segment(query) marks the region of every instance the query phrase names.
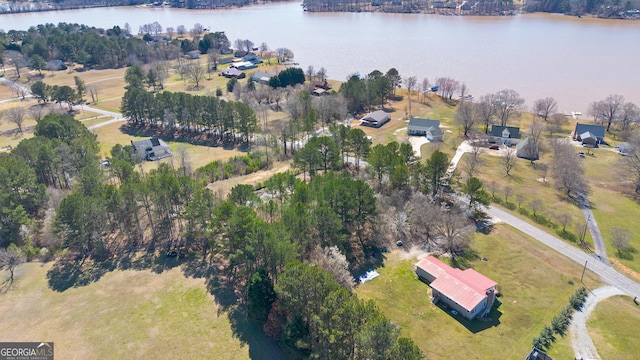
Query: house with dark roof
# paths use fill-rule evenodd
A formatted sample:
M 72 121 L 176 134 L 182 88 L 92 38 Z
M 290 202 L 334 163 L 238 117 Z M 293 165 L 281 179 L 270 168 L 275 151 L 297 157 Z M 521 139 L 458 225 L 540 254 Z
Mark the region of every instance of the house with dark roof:
M 513 145 L 518 144 L 521 138 L 520 130 L 518 127 L 502 126 L 492 125 L 491 129 L 489 133 L 489 142 L 502 144 L 505 145 Z
M 316 89 L 330 90 L 332 88 L 330 84 L 328 83 L 326 79 L 322 80 L 316 79 L 311 82 L 311 83 L 315 90 Z
M 228 78 L 232 78 L 241 79 L 246 77 L 245 73 L 233 67 L 231 67 L 226 69 L 221 72 L 221 75 Z
M 587 145 L 591 146 L 596 147 L 600 144 L 607 144 L 604 140 L 605 135 L 606 131 L 605 127 L 601 125 L 589 124 L 583 124 L 577 123 L 573 133 L 573 140 L 580 141 L 582 145 Z
M 427 256 L 416 264 L 415 272 L 418 277 L 432 288 L 432 302 L 435 304 L 440 302 L 455 310 L 463 317 L 470 320 L 477 317 L 480 318 L 486 316 L 490 311 L 495 301 L 497 283 L 472 269 L 461 270 L 453 268 L 432 256 Z
M 360 120 L 360 125 L 364 126 L 368 126 L 378 128 L 390 121 L 390 115 L 386 112 L 382 110 L 378 110 L 368 114 Z
M 154 137 L 154 138 L 136 141 L 131 141 L 131 144 L 134 150 L 132 155 L 134 162 L 147 161 L 154 161 L 173 156 L 169 146 L 162 140 Z
M 424 136 L 430 141 L 442 141 L 443 137 L 443 132 L 440 128 L 440 121 L 431 119 L 424 118 L 420 118 L 412 117 L 409 122 L 407 129 L 408 135 L 419 136 Z
M 532 140 L 528 137 L 516 144 L 516 157 L 532 161 L 539 160 L 539 151 L 535 147 L 535 145 Z

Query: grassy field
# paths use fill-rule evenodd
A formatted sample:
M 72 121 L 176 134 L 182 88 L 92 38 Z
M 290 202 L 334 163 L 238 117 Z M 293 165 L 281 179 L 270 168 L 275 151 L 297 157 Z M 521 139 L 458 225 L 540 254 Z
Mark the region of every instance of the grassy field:
M 357 288 L 356 292 L 363 299 L 372 299 L 390 319 L 401 326 L 403 335 L 411 337 L 431 359 L 486 359 L 501 358 L 510 359 L 523 358 L 530 349 L 532 340 L 568 302 L 569 297 L 578 289 L 582 267 L 527 236 L 505 225 L 498 225 L 491 235 L 477 234 L 473 243 L 473 249 L 478 258 L 487 257 L 487 262 L 475 259 L 468 262 L 473 268 L 499 283 L 503 295 L 498 299 L 502 304 L 488 316 L 493 320 L 485 322 L 477 320 L 470 323 L 463 322 L 430 303 L 430 287 L 418 280 L 413 271 L 417 258 L 405 256 L 404 252 L 395 251 L 389 254 L 384 266 L 378 270 L 382 276 Z M 560 341 L 548 352 L 553 358 L 562 359 L 572 358 L 573 354 L 568 342 Z M 589 287 L 597 286 L 599 282 L 593 274 L 587 273 L 585 280 Z
M 638 341 L 637 330 L 640 329 L 640 310 L 629 297 L 619 296 L 607 299 L 598 304 L 587 323 L 588 327 L 589 333 L 602 359 L 616 359 L 621 360 L 630 359 L 637 359 L 640 352 L 640 341 Z
M 101 280 L 83 287 L 71 288 L 63 292 L 56 292 L 49 288 L 46 275 L 52 264 L 28 263 L 21 268 L 16 288 L 0 295 L 0 338 L 4 341 L 55 341 L 56 359 L 129 359 L 152 358 L 191 358 L 214 357 L 228 359 L 249 359 L 249 349 L 233 336 L 230 322 L 225 313 L 219 313 L 213 297 L 207 293 L 203 279 L 186 278 L 178 267 L 160 274 L 149 271 L 117 270 L 106 274 Z

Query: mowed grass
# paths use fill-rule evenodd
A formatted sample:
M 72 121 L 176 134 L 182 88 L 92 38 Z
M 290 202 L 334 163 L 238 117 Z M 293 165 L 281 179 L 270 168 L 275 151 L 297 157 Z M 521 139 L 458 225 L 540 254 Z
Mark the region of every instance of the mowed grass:
M 0 338 L 4 341 L 51 341 L 55 343 L 56 359 L 135 359 L 204 358 L 249 359 L 249 351 L 232 333 L 230 322 L 225 313 L 218 314 L 218 309 L 212 296 L 208 294 L 203 279 L 187 279 L 178 268 L 158 274 L 148 271 L 118 270 L 108 273 L 100 280 L 83 287 L 71 288 L 63 292 L 57 292 L 49 289 L 46 275 L 52 264 L 27 263 L 21 269 L 16 288 L 0 295 Z
M 630 359 L 637 359 L 640 352 L 640 342 L 638 339 L 637 333 L 640 328 L 640 307 L 634 304 L 630 297 L 622 296 L 617 296 L 605 300 L 598 304 L 587 323 L 587 327 L 590 335 L 602 359 L 616 359 L 621 360 Z
M 532 220 L 520 214 L 518 207 L 518 195 L 523 197 L 520 207 L 531 213 L 531 203 L 535 200 L 542 201 L 543 209 L 536 214 L 541 215 L 557 225 L 556 218 L 558 214 L 570 214 L 572 218 L 571 222 L 566 226 L 566 231 L 576 234 L 576 226 L 585 224 L 584 216 L 576 205 L 568 200 L 554 188 L 550 172 L 546 176 L 546 185 L 542 180 L 542 174 L 528 160 L 516 159 L 516 166 L 511 172 L 511 176 L 506 176 L 503 169 L 501 156 L 488 155 L 492 150 L 486 149 L 485 154 L 480 155 L 484 164 L 481 168 L 480 173 L 477 177 L 481 180 L 486 191 L 498 198 L 501 202 L 505 202 L 505 191 L 507 187 L 511 188 L 511 193 L 507 200 L 514 209 L 511 213 L 532 223 Z M 460 173 L 464 174 L 465 159 L 471 154 L 464 154 L 457 169 Z M 542 162 L 549 165 L 551 160 L 548 155 L 543 157 Z M 586 242 L 592 246 L 591 235 L 587 233 Z M 462 181 L 467 181 L 464 175 Z
M 473 260 L 469 264 L 476 270 L 499 283 L 502 294 L 499 307 L 490 314 L 492 321 L 486 322 L 475 320 L 471 324 L 463 323 L 438 307 L 430 303 L 430 287 L 418 280 L 413 271 L 417 258 L 404 259 L 404 253 L 396 251 L 389 254 L 384 266 L 378 270 L 381 276 L 357 288 L 356 292 L 361 298 L 374 300 L 377 305 L 388 317 L 402 328 L 402 335 L 412 338 L 431 359 L 510 359 L 523 358 L 531 348 L 531 341 L 568 303 L 568 298 L 578 289 L 582 269 L 580 265 L 572 262 L 556 252 L 524 234 L 505 225 L 496 225 L 494 233 L 488 235 L 476 234 L 473 244 L 473 249 L 479 258 L 486 257 L 489 261 Z M 553 358 L 564 359 L 574 357 L 567 342 L 559 342 L 549 352 Z M 585 281 L 591 289 L 600 283 L 592 273 L 586 272 Z
M 640 221 L 638 221 L 640 214 L 640 206 L 638 202 L 618 192 L 604 188 L 599 188 L 593 191 L 589 198 L 593 205 L 593 212 L 606 245 L 608 258 L 615 260 L 625 266 L 640 274 Z M 611 231 L 614 228 L 619 228 L 631 231 L 632 235 L 629 242 L 631 248 L 619 255 L 617 248 L 613 245 Z

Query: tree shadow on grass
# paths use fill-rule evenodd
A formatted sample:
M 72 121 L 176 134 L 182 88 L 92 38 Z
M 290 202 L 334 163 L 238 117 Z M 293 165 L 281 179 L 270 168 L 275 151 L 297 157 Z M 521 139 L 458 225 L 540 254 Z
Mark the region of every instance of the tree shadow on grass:
M 621 259 L 626 260 L 630 260 L 628 261 L 634 260 L 634 255 L 638 252 L 636 248 L 630 246 L 624 250 L 620 250 L 616 251 L 615 256 Z
M 185 259 L 179 259 L 176 257 L 167 257 L 165 253 L 161 252 L 140 252 L 133 251 L 117 254 L 105 260 L 95 260 L 91 259 L 84 261 L 80 259 L 59 259 L 47 273 L 47 279 L 50 288 L 56 291 L 61 292 L 73 287 L 77 287 L 86 286 L 101 279 L 107 273 L 116 270 L 149 270 L 159 274 L 172 269 L 183 264 Z
M 232 274 L 225 274 L 224 272 L 212 269 L 205 281 L 208 290 L 215 298 L 218 308 L 218 314 L 227 313 L 231 326 L 233 334 L 244 344 L 249 345 L 249 358 L 254 359 L 263 360 L 280 359 L 284 358 L 281 350 L 279 346 L 265 335 L 260 326 L 248 319 L 247 310 L 240 297 L 238 289 L 241 285 L 234 283 Z
M 58 292 L 62 292 L 72 287 L 86 286 L 93 282 L 97 281 L 108 272 L 113 271 L 117 264 L 111 260 L 99 262 L 84 262 L 77 260 L 69 260 L 61 259 L 55 263 L 51 269 L 47 273 L 47 279 L 50 288 Z

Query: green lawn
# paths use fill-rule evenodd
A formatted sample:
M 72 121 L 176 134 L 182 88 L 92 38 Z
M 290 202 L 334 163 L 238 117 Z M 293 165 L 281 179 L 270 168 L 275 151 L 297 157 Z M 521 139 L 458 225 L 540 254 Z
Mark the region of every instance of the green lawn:
M 638 306 L 634 304 L 630 297 L 618 296 L 603 301 L 597 305 L 588 322 L 588 327 L 589 333 L 597 349 L 599 355 L 604 359 L 616 359 L 621 360 L 630 359 L 637 359 L 640 352 L 640 342 L 638 339 L 637 333 L 640 328 L 640 310 Z
M 622 265 L 640 273 L 640 238 L 640 222 L 637 220 L 640 214 L 638 202 L 618 192 L 603 188 L 599 188 L 588 197 L 593 205 L 593 212 L 604 239 L 607 250 L 608 258 L 619 261 Z M 630 240 L 631 249 L 619 255 L 617 250 L 612 243 L 611 229 L 615 227 L 625 229 L 631 231 L 633 235 Z
M 463 322 L 430 303 L 430 288 L 417 279 L 413 271 L 417 258 L 403 259 L 403 252 L 393 252 L 389 254 L 384 267 L 379 269 L 381 276 L 357 288 L 356 292 L 363 299 L 372 299 L 390 319 L 402 327 L 402 335 L 411 337 L 431 359 L 488 359 L 501 358 L 510 359 L 523 358 L 530 349 L 532 340 L 552 318 L 568 304 L 568 299 L 578 288 L 582 268 L 559 254 L 527 236 L 505 225 L 498 225 L 491 235 L 477 234 L 473 243 L 473 248 L 478 258 L 469 261 L 469 265 L 490 278 L 498 282 L 503 295 L 499 298 L 500 306 L 489 315 L 493 321 L 484 322 L 477 320 L 469 324 Z M 552 357 L 560 359 L 572 358 L 573 354 L 568 342 L 560 341 L 548 352 Z M 595 287 L 599 282 L 593 274 L 588 273 L 584 281 L 591 287 Z M 483 257 L 489 258 L 486 263 L 478 259 Z
M 546 184 L 542 180 L 543 176 L 538 165 L 536 169 L 529 161 L 522 159 L 517 159 L 516 166 L 509 177 L 505 175 L 501 164 L 501 157 L 484 154 L 480 156 L 484 163 L 477 177 L 481 180 L 486 191 L 493 195 L 501 207 L 519 217 L 532 222 L 534 221 L 520 213 L 520 208 L 532 215 L 531 204 L 535 199 L 542 202 L 543 208 L 536 213 L 554 224 L 558 224 L 556 218 L 558 214 L 570 214 L 572 218 L 570 223 L 566 227 L 566 231 L 576 236 L 577 232 L 576 227 L 585 223 L 584 216 L 578 207 L 560 194 L 553 186 L 553 180 L 550 173 L 546 174 Z M 458 166 L 458 171 L 463 173 L 465 159 L 471 154 L 465 154 Z M 544 156 L 538 164 L 550 164 L 550 156 Z M 592 246 L 591 235 L 587 233 L 586 242 Z M 562 231 L 561 227 L 550 228 L 549 232 Z M 511 192 L 507 200 L 505 193 L 507 187 L 511 188 Z M 518 203 L 519 194 L 523 198 L 522 203 Z M 466 181 L 465 174 L 460 181 Z M 505 204 L 505 198 L 509 203 Z M 575 242 L 569 242 L 577 246 Z M 507 209 L 507 205 L 512 209 Z
M 249 359 L 249 348 L 234 336 L 226 313 L 218 311 L 214 298 L 207 291 L 203 279 L 186 278 L 178 267 L 160 274 L 149 271 L 117 270 L 106 274 L 98 281 L 82 287 L 70 288 L 62 292 L 57 292 L 49 288 L 46 275 L 52 264 L 28 263 L 21 268 L 16 288 L 0 294 L 0 338 L 4 341 L 55 341 L 56 359 L 113 359 L 206 358 Z

